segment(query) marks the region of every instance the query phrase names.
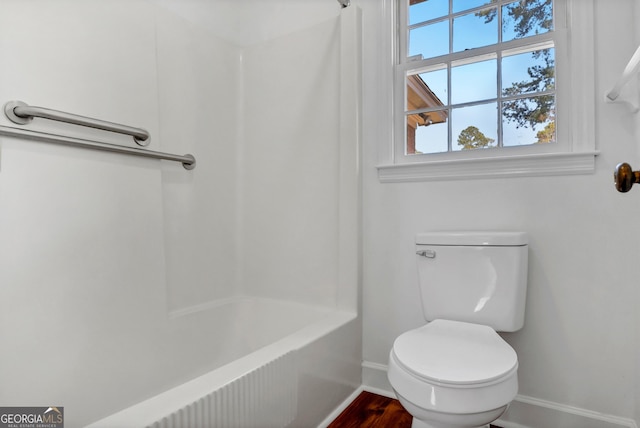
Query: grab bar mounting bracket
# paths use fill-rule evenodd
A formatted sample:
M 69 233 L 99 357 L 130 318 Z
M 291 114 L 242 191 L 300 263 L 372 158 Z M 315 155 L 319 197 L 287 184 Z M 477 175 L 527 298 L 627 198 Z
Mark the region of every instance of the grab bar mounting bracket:
M 8 119 L 14 123 L 23 125 L 27 124 L 33 120 L 33 116 L 18 116 L 15 112 L 15 107 L 24 107 L 29 106 L 25 103 L 20 101 L 10 101 L 5 104 L 4 109 L 5 114 Z

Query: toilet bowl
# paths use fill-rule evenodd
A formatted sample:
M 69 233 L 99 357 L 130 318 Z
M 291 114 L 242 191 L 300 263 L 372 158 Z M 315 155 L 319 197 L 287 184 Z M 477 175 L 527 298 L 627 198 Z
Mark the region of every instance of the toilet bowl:
M 517 394 L 518 388 L 517 368 L 518 360 L 516 352 L 496 332 L 517 332 L 524 325 L 528 261 L 528 236 L 523 232 L 478 231 L 474 232 L 436 231 L 416 235 L 416 253 L 420 299 L 425 320 L 428 324 L 404 333 L 396 339 L 390 352 L 388 371 L 388 379 L 400 402 L 413 417 L 413 428 L 468 428 L 485 426 L 500 417 Z
M 397 338 L 390 353 L 388 377 L 400 402 L 414 418 L 412 428 L 456 428 L 485 426 L 500 417 L 518 392 L 517 370 L 518 364 L 516 353 L 493 329 L 487 326 L 456 321 L 435 320 L 424 326 L 407 332 Z

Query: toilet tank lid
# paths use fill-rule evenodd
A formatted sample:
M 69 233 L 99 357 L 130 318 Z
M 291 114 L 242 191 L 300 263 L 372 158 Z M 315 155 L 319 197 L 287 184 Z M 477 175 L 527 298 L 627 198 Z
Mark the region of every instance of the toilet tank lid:
M 463 246 L 522 246 L 528 244 L 528 235 L 524 232 L 500 231 L 440 231 L 436 232 L 431 232 L 421 233 L 416 236 L 416 245 L 440 245 Z

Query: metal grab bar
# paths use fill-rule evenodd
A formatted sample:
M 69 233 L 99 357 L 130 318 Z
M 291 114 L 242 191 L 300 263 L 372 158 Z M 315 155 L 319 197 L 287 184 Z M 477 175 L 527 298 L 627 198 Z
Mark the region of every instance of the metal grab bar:
M 21 101 L 10 101 L 4 105 L 5 114 L 9 120 L 17 124 L 23 125 L 28 123 L 35 117 L 43 118 L 83 126 L 104 130 L 127 135 L 131 135 L 136 143 L 141 146 L 146 146 L 150 143 L 150 133 L 144 129 L 91 118 L 50 109 L 28 105 Z
M 182 156 L 173 154 L 117 145 L 95 141 L 28 130 L 5 126 L 0 126 L 0 135 L 14 137 L 18 137 L 30 140 L 84 148 L 151 158 L 181 162 L 185 169 L 190 170 L 195 168 L 196 161 L 193 155 L 187 154 Z

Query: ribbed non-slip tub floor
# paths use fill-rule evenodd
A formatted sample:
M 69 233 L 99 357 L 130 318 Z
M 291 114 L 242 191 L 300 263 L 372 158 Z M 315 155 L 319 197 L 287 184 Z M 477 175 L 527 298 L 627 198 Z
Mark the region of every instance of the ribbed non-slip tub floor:
M 401 405 L 398 400 L 363 391 L 327 428 L 411 428 L 412 417 Z M 499 427 L 491 424 L 491 428 L 501 428 Z

